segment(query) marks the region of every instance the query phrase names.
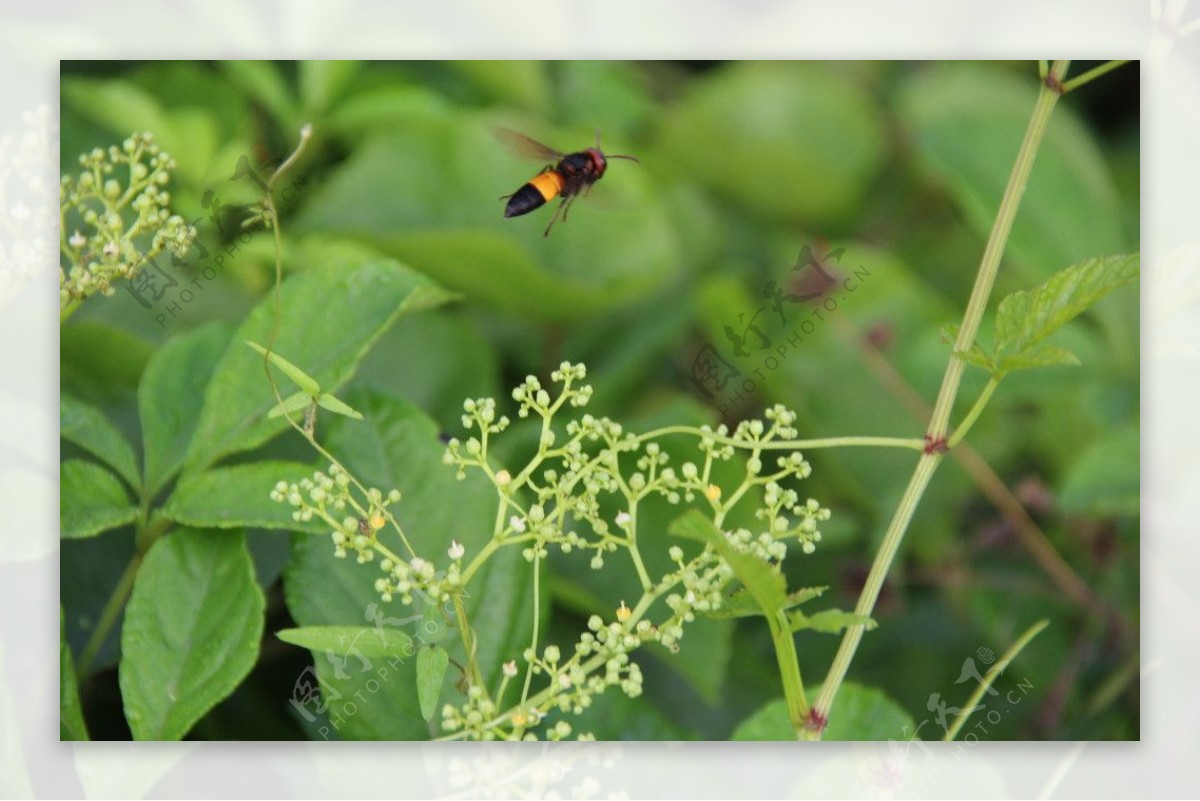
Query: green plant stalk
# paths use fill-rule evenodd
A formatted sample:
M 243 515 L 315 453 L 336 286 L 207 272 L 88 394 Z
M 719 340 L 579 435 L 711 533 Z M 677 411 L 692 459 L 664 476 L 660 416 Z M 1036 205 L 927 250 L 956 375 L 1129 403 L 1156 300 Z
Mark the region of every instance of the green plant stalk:
M 1024 648 L 1033 639 L 1050 624 L 1048 619 L 1042 619 L 1025 631 L 1020 637 L 991 668 L 963 707 L 953 723 L 942 739 L 947 742 L 953 741 L 971 715 L 974 709 L 984 694 L 999 676 Z
M 1001 379 L 993 376 L 989 381 L 971 409 L 960 425 L 956 427 L 954 433 L 947 442 L 948 448 L 953 448 L 961 442 L 974 424 L 988 403 Z
M 141 510 L 141 521 L 137 525 L 135 533 L 135 554 L 126 568 L 109 598 L 76 666 L 77 677 L 85 677 L 96 655 L 121 613 L 131 593 L 140 565 L 154 543 L 171 529 L 172 522 L 163 517 L 149 518 L 148 500 L 143 499 Z
M 77 683 L 86 677 L 93 661 L 124 608 L 126 602 L 130 596 L 138 570 L 143 559 L 143 553 L 136 553 L 122 574 L 117 585 L 105 606 L 94 630 L 85 646 L 76 667 Z
M 519 710 L 538 707 L 553 695 L 557 690 L 552 684 L 527 698 L 528 689 L 523 694 L 523 700 L 495 716 L 484 725 L 484 729 L 493 729 L 502 724 Z M 638 621 L 642 619 L 654 602 L 671 588 L 667 586 L 660 586 L 645 594 L 632 611 L 629 619 L 624 623 L 625 632 L 633 631 Z M 563 664 L 564 669 L 576 662 L 585 673 L 590 673 L 609 659 L 607 655 L 600 654 L 583 661 L 577 654 Z M 449 741 L 465 739 L 472 733 L 468 730 L 464 729 L 435 739 L 439 741 Z
M 540 586 L 541 558 L 535 555 L 533 562 L 533 614 L 530 653 L 536 656 L 538 646 L 539 634 L 540 604 L 541 595 Z M 533 665 L 532 660 L 526 667 L 524 682 L 521 697 L 521 705 L 527 701 L 533 674 Z
M 886 447 L 922 450 L 925 444 L 922 439 L 889 437 L 859 436 L 839 437 L 796 440 L 775 440 L 753 443 L 757 447 L 767 450 L 792 450 L 849 447 Z M 702 434 L 697 427 L 677 425 L 660 428 L 637 436 L 633 440 L 638 443 L 670 434 L 687 434 L 706 437 L 719 444 L 744 448 L 752 443 L 746 441 L 717 435 L 716 433 Z
M 273 322 L 263 358 L 264 371 L 278 405 L 283 409 L 284 401 L 271 370 L 271 357 L 282 320 L 281 300 L 282 282 L 282 236 L 277 209 L 274 204 L 273 191 L 275 182 L 301 158 L 312 136 L 312 124 L 306 123 L 301 129 L 298 145 L 285 161 L 279 166 L 268 181 L 266 191 L 263 196 L 264 222 L 270 225 L 273 234 L 275 263 L 275 279 L 273 291 Z M 296 420 L 285 408 L 281 414 L 289 425 L 300 434 L 323 457 L 343 470 L 356 488 L 366 496 L 368 491 L 349 470 L 317 441 L 311 427 Z M 384 508 L 379 511 L 397 533 L 410 556 L 417 555 L 403 529 L 388 509 Z
M 783 686 L 785 700 L 789 717 L 798 740 L 804 736 L 809 724 L 810 710 L 802 680 L 793 632 L 784 612 L 779 612 L 777 616 L 767 618 Z
M 82 303 L 82 298 L 73 298 L 60 312 L 60 325 L 73 315 L 78 309 Z
M 1078 88 L 1127 63 L 1129 60 L 1111 60 L 1084 73 L 1062 84 L 1062 91 L 1064 94 Z
M 470 624 L 462 596 L 456 593 L 453 597 L 455 612 L 468 664 L 467 669 L 471 683 L 483 687 L 484 683 L 476 657 L 476 650 L 477 638 Z
M 1036 156 L 1055 105 L 1061 94 L 1062 79 L 1070 62 L 1055 61 L 1041 86 L 1035 107 L 998 210 L 953 351 L 967 351 L 975 339 L 988 302 L 1004 249 Z M 869 617 L 918 503 L 943 456 L 940 448 L 927 447 L 920 458 L 886 532 L 855 609 L 856 614 Z M 810 739 L 819 739 L 837 693 L 863 636 L 864 626 L 856 625 L 847 629 L 812 711 L 813 724 L 803 735 Z M 948 364 L 930 422 L 928 435 L 934 444 L 944 438 L 966 363 L 953 355 Z

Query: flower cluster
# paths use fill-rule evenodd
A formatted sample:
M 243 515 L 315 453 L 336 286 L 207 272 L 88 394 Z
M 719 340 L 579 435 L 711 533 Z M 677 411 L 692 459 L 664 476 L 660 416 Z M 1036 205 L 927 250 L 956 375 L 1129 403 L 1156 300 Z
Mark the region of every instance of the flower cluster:
M 64 308 L 97 293 L 112 296 L 114 280 L 135 277 L 145 264 L 166 249 L 180 258 L 188 251 L 196 234 L 195 229 L 170 211 L 171 196 L 166 188 L 176 163 L 160 149 L 149 132 L 131 135 L 119 147 L 97 148 L 79 157 L 80 175 L 63 175 L 60 186 L 60 204 L 63 223 L 60 246 L 63 261 L 60 271 L 60 305 Z
M 272 500 L 293 506 L 292 519 L 298 522 L 310 522 L 315 517 L 330 525 L 335 557 L 344 558 L 353 553 L 359 565 L 374 561 L 380 555 L 379 566 L 384 575 L 376 579 L 374 587 L 385 603 L 397 598 L 405 605 L 411 605 L 418 594 L 426 603 L 435 604 L 445 600 L 462 586 L 462 562 L 467 552 L 462 543 L 453 540 L 447 549 L 450 564 L 445 571 L 438 571 L 432 562 L 415 555 L 408 559 L 398 556 L 377 540 L 377 533 L 390 522 L 389 508 L 400 501 L 401 493 L 395 488 L 386 493 L 376 488 L 366 488 L 361 498 L 356 493 L 351 476 L 337 464 L 332 464 L 327 472 L 318 471 L 296 483 L 278 482 L 270 494 Z
M 563 423 L 554 417 L 565 408 L 584 408 L 592 396 L 583 365 L 564 364 L 552 374 L 557 392 L 546 389 L 532 375 L 513 391 L 518 416 L 539 427 L 537 451 L 520 470 L 495 469 L 488 453 L 494 437 L 511 427 L 491 397 L 465 401 L 463 419 L 468 438 L 449 440 L 443 459 L 463 479 L 469 469 L 483 472 L 494 485 L 498 507 L 491 540 L 465 569 L 463 544 L 450 543 L 448 570 L 440 571 L 423 556 L 399 557 L 380 544 L 374 534 L 392 519 L 386 508 L 399 500 L 399 493 L 362 488 L 337 466 L 292 485 L 281 481 L 271 496 L 294 507 L 293 518 L 304 523 L 316 517 L 330 525 L 336 555 L 355 554 L 360 564 L 378 559 L 383 574 L 374 585 L 383 600 L 440 602 L 462 593 L 479 566 L 500 547 L 515 546 L 540 571 L 552 547 L 564 554 L 589 553 L 592 569 L 605 569 L 607 556 L 625 550 L 637 571 L 643 594 L 630 608 L 623 599 L 608 622 L 593 614 L 566 659 L 557 646 L 532 643 L 519 658 L 502 664 L 500 687 L 494 696 L 478 681 L 468 682 L 464 699 L 444 704 L 440 722 L 447 737 L 488 740 L 584 737 L 564 717 L 584 714 L 597 698 L 614 686 L 631 698 L 642 694 L 642 672 L 632 654 L 649 641 L 677 653 L 687 626 L 699 616 L 724 615 L 740 579 L 730 550 L 760 560 L 778 575 L 792 542 L 808 555 L 820 540 L 819 522 L 829 519 L 829 511 L 784 484 L 810 476 L 811 466 L 790 444 L 796 437 L 795 414 L 780 405 L 767 410 L 764 420 L 743 421 L 731 432 L 726 426 L 674 427 L 635 436 L 610 419 L 582 413 Z M 723 539 L 670 545 L 667 553 L 673 568 L 653 577 L 642 558 L 638 534 L 640 506 L 653 495 L 671 505 L 701 506 Z M 695 437 L 697 456 L 676 465 L 660 440 L 669 435 Z M 724 525 L 727 515 L 740 504 L 752 505 L 761 530 Z M 714 464 L 743 456 L 740 480 L 722 487 L 714 476 Z M 506 688 L 524 671 L 521 700 L 507 707 Z M 748 594 L 742 591 L 735 614 L 741 614 Z M 464 645 L 470 655 L 472 635 L 464 631 Z
M 442 710 L 442 728 L 450 733 L 465 732 L 475 739 L 490 740 L 499 738 L 533 740 L 539 738 L 535 729 L 553 713 L 580 715 L 593 704 L 593 700 L 612 687 L 617 687 L 632 699 L 642 694 L 643 677 L 639 665 L 630 659 L 630 654 L 646 640 L 657 638 L 658 632 L 649 621 L 618 620 L 607 624 L 596 614 L 588 620 L 588 630 L 582 634 L 570 658 L 564 659 L 561 651 L 555 644 L 546 646 L 539 657 L 531 647 L 522 656 L 533 676 L 545 677 L 546 688 L 496 719 L 496 704 L 479 688 L 471 688 L 462 706 L 447 703 Z M 572 735 L 575 729 L 561 717 L 543 732 L 548 740 L 562 740 Z M 498 696 L 502 698 L 507 681 L 518 673 L 515 661 L 504 665 L 504 684 Z M 589 739 L 588 733 L 578 733 L 578 739 Z
M 606 555 L 622 549 L 629 551 L 643 581 L 644 597 L 632 610 L 622 602 L 610 624 L 593 615 L 569 659 L 563 660 L 558 647 L 548 646 L 539 654 L 531 647 L 522 655 L 528 682 L 537 677 L 540 690 L 506 713 L 496 714 L 494 702 L 468 698 L 461 708 L 450 703 L 443 711 L 443 727 L 455 736 L 527 738 L 547 714 L 581 715 L 603 691 L 615 685 L 632 697 L 641 693 L 641 670 L 629 656 L 645 642 L 657 642 L 673 652 L 678 650 L 687 625 L 700 616 L 720 614 L 738 577 L 711 542 L 687 559 L 681 545 L 671 545 L 668 554 L 675 568 L 655 579 L 644 568 L 637 536 L 639 506 L 652 494 L 673 505 L 705 504 L 729 546 L 779 570 L 792 542 L 808 555 L 820 539 L 819 523 L 829 518 L 829 511 L 784 485 L 788 480 L 808 478 L 812 469 L 801 453 L 787 446 L 797 435 L 794 413 L 780 405 L 767 410 L 764 419 L 743 421 L 731 432 L 727 426 L 672 429 L 635 436 L 613 420 L 584 413 L 555 427 L 554 415 L 565 407 L 583 408 L 591 397 L 591 388 L 577 383 L 587 375 L 583 366 L 565 363 L 552 374 L 557 394 L 531 375 L 513 391 L 518 417 L 540 421 L 537 452 L 520 471 L 495 470 L 489 461 L 490 438 L 510 426 L 489 397 L 465 402 L 463 424 L 474 433 L 464 442 L 450 440 L 443 459 L 463 477 L 468 470 L 481 470 L 492 479 L 501 508 L 493 535 L 495 544 L 520 544 L 527 560 L 541 560 L 553 546 L 562 552 L 591 551 L 591 568 L 604 569 Z M 659 439 L 667 434 L 695 435 L 698 457 L 675 465 Z M 720 525 L 735 505 L 750 502 L 764 527 L 757 531 Z M 741 484 L 724 488 L 714 481 L 714 463 L 732 460 L 738 454 L 745 456 Z M 569 732 L 560 719 L 544 735 L 555 740 Z M 648 616 L 659 599 L 668 611 L 654 623 Z M 505 664 L 505 678 L 518 674 L 516 661 Z

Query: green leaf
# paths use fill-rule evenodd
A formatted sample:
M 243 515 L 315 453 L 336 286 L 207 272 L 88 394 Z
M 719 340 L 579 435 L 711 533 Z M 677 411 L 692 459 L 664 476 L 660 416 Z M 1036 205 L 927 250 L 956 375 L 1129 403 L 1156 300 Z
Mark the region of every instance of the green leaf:
M 909 72 L 900 88 L 898 108 L 900 121 L 924 171 L 947 189 L 981 243 L 990 233 L 1039 90 L 1032 63 L 1016 74 L 997 63 L 942 63 Z M 1067 265 L 1098 255 L 1128 250 L 1118 194 L 1095 135 L 1068 104 L 1059 104 L 1044 138 L 1009 237 L 1007 252 L 1036 281 Z
M 275 635 L 282 641 L 311 650 L 316 655 L 328 651 L 338 654 L 345 654 L 353 650 L 369 658 L 396 656 L 412 656 L 415 649 L 411 638 L 405 633 L 393 628 L 352 626 L 308 626 L 280 630 Z
M 397 322 L 362 363 L 354 383 L 388 395 L 395 395 L 417 405 L 447 430 L 455 430 L 462 425 L 462 398 L 487 398 L 500 396 L 499 363 L 496 345 L 479 329 L 479 325 L 454 307 L 410 315 Z
M 666 269 L 656 262 L 664 256 L 659 242 L 636 257 L 636 263 L 644 268 L 638 275 L 611 265 L 597 268 L 591 275 L 563 276 L 541 264 L 528 250 L 516 243 L 511 235 L 472 230 L 447 233 L 435 231 L 418 231 L 403 234 L 359 235 L 362 241 L 419 268 L 447 287 L 502 311 L 518 316 L 551 321 L 575 320 L 597 314 L 644 293 L 662 283 Z M 580 255 L 585 258 L 595 257 L 595 249 L 589 246 Z
M 780 62 L 741 62 L 717 68 L 692 84 L 690 92 L 664 114 L 656 153 L 661 161 L 726 196 L 736 204 L 773 219 L 827 224 L 857 213 L 876 173 L 884 162 L 887 137 L 886 123 L 868 88 L 848 71 L 814 63 Z
M 63 101 L 88 119 L 102 126 L 115 136 L 123 138 L 136 131 L 152 132 L 166 151 L 173 156 L 177 155 L 167 144 L 170 140 L 170 124 L 166 113 L 158 100 L 143 88 L 130 81 L 115 79 L 96 80 L 87 78 L 71 77 L 63 79 L 61 91 Z M 167 142 L 162 141 L 165 135 Z
M 1027 369 L 1046 366 L 1069 365 L 1079 365 L 1081 362 L 1075 354 L 1067 349 L 1042 343 L 1031 347 L 1016 355 L 1001 357 L 996 371 L 1002 374 L 1021 369 Z
M 292 276 L 282 287 L 282 319 L 276 339 L 276 348 L 306 365 L 319 385 L 333 390 L 349 379 L 362 357 L 398 316 L 443 302 L 447 295 L 425 278 L 391 261 L 376 261 L 356 265 L 334 264 Z M 276 400 L 263 372 L 260 359 L 239 343 L 231 344 L 219 362 L 206 392 L 204 406 L 185 463 L 185 472 L 197 472 L 225 455 L 255 447 L 286 427 L 286 421 L 266 419 Z M 238 340 L 267 339 L 273 325 L 274 301 L 268 297 L 258 305 L 238 331 Z
M 90 739 L 83 716 L 79 695 L 73 657 L 65 635 L 65 615 L 60 606 L 60 741 L 84 741 Z
M 446 565 L 448 544 L 456 538 L 465 546 L 468 560 L 489 541 L 496 508 L 495 487 L 476 473 L 461 482 L 440 461 L 444 449 L 436 425 L 416 408 L 393 397 L 356 392 L 350 399 L 366 415 L 363 423 L 337 418 L 330 424 L 326 446 L 345 457 L 347 468 L 369 486 L 400 489 L 404 497 L 393 509 L 418 554 L 440 567 Z M 401 740 L 424 739 L 435 733 L 422 717 L 416 691 L 416 659 L 392 658 L 385 660 L 315 659 L 315 672 L 330 721 L 342 720 L 337 729 L 329 722 L 317 723 L 343 739 Z M 293 557 L 284 574 L 284 591 L 291 617 L 301 626 L 378 624 L 389 630 L 413 629 L 424 617 L 420 599 L 411 607 L 384 604 L 373 587 L 379 566 L 334 558 L 332 545 L 327 538 L 300 534 L 293 538 Z M 465 608 L 478 637 L 478 660 L 488 686 L 495 686 L 502 662 L 517 657 L 528 644 L 534 614 L 531 567 L 516 549 L 499 549 L 466 588 Z M 466 659 L 457 634 L 444 642 L 460 665 Z M 404 548 L 387 527 L 380 532 L 381 541 L 399 552 Z M 317 719 L 314 702 L 304 708 Z M 454 614 L 443 605 L 436 612 Z M 363 705 L 355 692 L 370 700 Z
M 781 574 L 764 561 L 753 556 L 736 550 L 710 520 L 699 510 L 693 509 L 678 517 L 669 527 L 668 532 L 675 536 L 696 540 L 708 544 L 733 568 L 735 576 L 740 580 L 765 615 L 772 618 L 788 601 L 785 580 Z
M 60 518 L 61 536 L 65 539 L 76 539 L 96 536 L 105 531 L 134 522 L 138 517 L 138 509 L 130 500 L 126 490 L 119 479 L 107 469 L 95 463 L 74 459 L 62 463 L 60 470 Z
M 1140 433 L 1135 422 L 1110 433 L 1084 450 L 1067 470 L 1061 485 L 1059 504 L 1064 512 L 1075 515 L 1138 517 L 1140 510 Z
M 426 604 L 423 609 L 420 638 L 426 645 L 438 645 L 445 641 L 450 633 L 450 628 L 447 624 L 446 608 Z
M 440 646 L 436 645 L 420 649 L 417 655 L 416 674 L 416 685 L 422 716 L 426 721 L 431 721 L 437 712 L 437 704 L 440 697 L 449 660 L 449 653 Z
M 208 324 L 171 339 L 156 351 L 147 364 L 138 387 L 138 408 L 142 427 L 145 456 L 145 492 L 148 497 L 156 496 L 178 471 L 194 434 L 204 401 L 205 393 L 219 359 L 229 342 L 230 330 L 225 324 Z
M 362 67 L 362 62 L 344 60 L 308 59 L 298 62 L 299 95 L 305 110 L 310 115 L 320 113 L 331 107 L 347 87 L 351 86 Z
M 111 143 L 116 144 L 133 132 L 151 132 L 164 151 L 176 159 L 175 173 L 189 182 L 199 181 L 207 170 L 216 138 L 215 124 L 205 111 L 192 108 L 180 108 L 168 111 L 154 95 L 131 81 L 109 78 L 98 80 L 88 78 L 72 77 L 63 80 L 62 93 L 63 100 L 84 116 L 105 128 L 118 138 Z
M 291 698 L 300 714 L 315 725 L 320 736 L 354 740 L 426 740 L 432 732 L 421 716 L 415 689 L 416 662 L 411 645 L 396 655 L 386 643 L 386 655 L 373 656 L 355 649 L 369 641 L 365 633 L 355 641 L 359 630 L 365 627 L 375 637 L 371 624 L 409 640 L 402 627 L 413 627 L 421 619 L 418 609 L 384 604 L 371 586 L 378 569 L 375 565 L 357 565 L 353 559 L 336 559 L 329 538 L 297 533 L 292 539 L 292 558 L 283 572 L 283 586 L 288 609 L 302 632 L 328 630 L 334 636 L 314 638 L 312 644 L 298 643 L 314 649 L 313 667 L 298 677 Z M 370 702 L 364 705 L 354 694 L 359 693 Z M 349 637 L 339 640 L 341 632 L 351 632 Z M 309 690 L 319 690 L 319 697 L 313 697 Z M 336 728 L 332 722 L 339 718 L 343 721 Z
M 862 625 L 868 630 L 874 629 L 878 624 L 870 617 L 836 609 L 828 609 L 809 615 L 796 610 L 787 616 L 792 632 L 808 629 L 820 632 L 836 634 L 851 626 Z
M 62 438 L 76 445 L 104 462 L 113 469 L 136 491 L 142 486 L 133 449 L 126 439 L 99 409 L 63 393 L 60 399 L 60 433 Z
M 298 131 L 300 114 L 297 104 L 278 65 L 272 62 L 263 61 L 228 60 L 216 62 L 218 67 L 230 81 L 249 97 L 260 103 L 269 111 L 284 130 Z
M 982 368 L 990 372 L 994 372 L 993 358 L 976 342 L 972 342 L 970 348 L 965 351 L 955 351 L 954 356 L 966 362 Z M 960 324 L 946 324 L 941 329 L 942 340 L 953 346 L 956 342 L 960 329 Z
M 506 105 L 516 106 L 539 111 L 549 103 L 553 89 L 548 73 L 548 62 L 523 60 L 466 60 L 444 62 L 446 66 L 471 83 L 487 97 Z
M 839 689 L 829 716 L 829 722 L 821 738 L 828 741 L 883 741 L 888 740 L 907 741 L 915 735 L 915 725 L 911 716 L 879 689 L 863 686 L 853 682 L 844 682 Z M 784 699 L 777 699 L 765 705 L 738 725 L 732 735 L 732 740 L 796 740 L 795 732 L 790 722 Z M 807 693 L 810 703 L 815 701 L 820 689 L 819 685 L 808 689 Z
M 283 403 L 272 407 L 268 413 L 268 419 L 272 419 L 286 415 L 294 415 L 310 406 L 313 402 L 313 397 L 302 390 L 284 399 Z
M 707 617 L 719 619 L 726 618 L 758 616 L 763 615 L 763 610 L 746 589 L 743 587 L 736 590 L 727 597 L 720 608 L 706 614 Z M 798 606 L 823 594 L 828 587 L 808 587 L 789 593 L 781 609 L 786 610 Z
M 363 420 L 362 414 L 331 394 L 325 393 L 320 396 L 317 401 L 321 407 L 338 414 L 357 420 Z
M 320 394 L 321 390 L 317 382 L 301 369 L 275 351 L 268 352 L 266 348 L 255 342 L 247 340 L 246 344 L 256 351 L 265 356 L 274 364 L 280 368 L 299 388 L 310 396 L 314 397 Z
M 69 324 L 63 327 L 60 334 L 60 370 L 61 390 L 87 402 L 102 403 L 116 395 L 135 388 L 153 352 L 148 343 L 124 330 L 99 323 L 72 319 Z
M 269 496 L 278 482 L 296 483 L 305 478 L 311 478 L 314 471 L 311 466 L 293 462 L 265 461 L 213 469 L 183 478 L 161 511 L 163 515 L 180 524 L 198 528 L 241 528 L 274 529 L 327 533 L 330 527 L 318 518 L 305 522 L 295 521 L 292 516 L 294 509 L 290 504 L 274 502 Z
M 263 628 L 264 597 L 255 580 L 253 566 L 242 533 L 179 529 L 155 542 L 140 568 L 125 614 L 119 679 L 126 716 L 135 740 L 179 740 L 200 718 L 238 686 L 256 662 Z
M 1033 290 L 1013 293 L 1000 301 L 995 324 L 997 353 L 1007 353 L 1019 356 L 1116 289 L 1137 281 L 1140 269 L 1140 258 L 1137 253 L 1088 260 L 1064 269 Z
M 784 698 L 778 698 L 764 705 L 742 721 L 729 738 L 736 741 L 776 741 L 797 740 L 796 733 L 790 720 L 786 702 Z

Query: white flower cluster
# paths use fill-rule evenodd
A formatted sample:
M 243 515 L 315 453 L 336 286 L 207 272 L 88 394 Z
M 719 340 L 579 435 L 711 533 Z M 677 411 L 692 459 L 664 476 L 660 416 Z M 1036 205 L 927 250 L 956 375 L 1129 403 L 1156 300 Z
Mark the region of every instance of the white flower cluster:
M 795 414 L 780 405 L 768 410 L 764 420 L 743 421 L 731 433 L 727 427 L 672 428 L 637 436 L 608 419 L 584 413 L 555 429 L 551 420 L 565 406 L 583 408 L 591 397 L 591 387 L 575 384 L 587 375 L 583 366 L 565 363 L 552 374 L 559 390 L 555 396 L 530 375 L 513 393 L 520 416 L 541 424 L 537 452 L 521 470 L 495 470 L 489 461 L 490 438 L 510 427 L 509 417 L 498 414 L 494 398 L 465 401 L 463 423 L 473 434 L 465 441 L 450 439 L 443 458 L 463 478 L 468 469 L 482 471 L 495 487 L 498 508 L 488 554 L 503 546 L 519 546 L 526 560 L 539 565 L 553 547 L 564 553 L 591 552 L 591 568 L 603 569 L 606 555 L 627 549 L 644 592 L 631 609 L 622 600 L 611 623 L 594 614 L 566 660 L 556 645 L 527 648 L 520 659 L 502 664 L 500 689 L 493 698 L 482 684 L 470 684 L 461 703 L 447 703 L 442 710 L 442 726 L 448 737 L 490 740 L 587 738 L 561 716 L 581 715 L 606 691 L 615 686 L 631 698 L 642 694 L 643 676 L 632 654 L 646 642 L 657 642 L 672 652 L 678 651 L 687 625 L 700 616 L 721 615 L 738 580 L 730 550 L 758 559 L 777 574 L 793 541 L 809 554 L 820 540 L 819 522 L 829 518 L 829 511 L 781 483 L 810 476 L 812 466 L 788 444 L 796 438 Z M 336 554 L 355 552 L 362 563 L 382 554 L 376 588 L 385 602 L 398 598 L 407 605 L 418 595 L 434 604 L 462 592 L 482 557 L 463 571 L 464 546 L 455 540 L 447 550 L 451 565 L 443 574 L 424 558 L 401 559 L 379 545 L 374 533 L 387 522 L 386 506 L 399 498 L 370 489 L 364 504 L 354 500 L 351 478 L 335 467 L 293 485 L 279 484 L 271 497 L 295 506 L 294 519 L 307 522 L 315 515 L 332 524 Z M 638 540 L 639 505 L 653 494 L 674 505 L 693 502 L 707 507 L 724 541 L 683 541 L 668 548 L 673 569 L 655 578 L 645 567 Z M 694 434 L 701 457 L 675 466 L 657 439 L 662 435 Z M 741 482 L 725 491 L 713 477 L 713 465 L 740 453 L 746 456 Z M 763 530 L 723 526 L 727 514 L 740 503 L 752 503 Z M 520 702 L 504 709 L 505 688 L 524 670 L 526 675 Z M 670 611 L 654 621 L 646 617 L 660 599 Z
M 134 277 L 146 263 L 166 249 L 180 257 L 188 251 L 196 234 L 195 229 L 170 211 L 171 195 L 166 189 L 176 163 L 158 148 L 151 133 L 140 133 L 128 137 L 120 147 L 96 148 L 78 158 L 82 170 L 78 176 L 63 175 L 60 186 L 60 205 L 64 228 L 61 252 L 65 263 L 60 268 L 60 304 L 64 307 L 98 293 L 112 296 L 114 280 Z

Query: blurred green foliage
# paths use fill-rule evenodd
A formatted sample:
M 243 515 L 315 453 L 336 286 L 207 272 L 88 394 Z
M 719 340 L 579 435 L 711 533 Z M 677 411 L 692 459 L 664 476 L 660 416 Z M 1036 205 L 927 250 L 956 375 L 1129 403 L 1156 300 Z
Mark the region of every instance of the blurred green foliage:
M 995 63 L 229 62 L 63 63 L 61 166 L 71 172 L 77 154 L 147 129 L 178 163 L 171 204 L 200 231 L 195 258 L 161 263 L 161 291 L 88 301 L 62 332 L 65 470 L 116 528 L 95 538 L 86 509 L 66 508 L 62 564 L 64 642 L 77 661 L 130 557 L 134 491 L 161 500 L 192 443 L 185 471 L 265 460 L 317 464 L 298 438 L 261 419 L 270 399 L 237 377 L 259 357 L 229 338 L 265 341 L 266 299 L 274 280 L 273 243 L 264 231 L 239 229 L 240 208 L 262 194 L 241 159 L 261 181 L 292 150 L 303 122 L 314 126 L 311 146 L 281 187 L 285 289 L 308 294 L 306 315 L 279 352 L 330 381 L 352 380 L 347 400 L 369 420 L 332 422 L 322 440 L 375 483 L 449 482 L 396 508 L 433 548 L 466 537 L 478 503 L 438 460 L 437 434 L 457 435 L 462 398 L 506 394 L 528 372 L 546 376 L 562 359 L 588 363 L 595 408 L 638 430 L 667 422 L 735 422 L 776 401 L 797 409 L 802 437 L 862 434 L 919 437 L 950 352 L 938 329 L 958 321 L 1037 91 L 1035 65 Z M 1019 703 L 991 700 L 1003 717 L 985 739 L 1137 739 L 1139 731 L 1139 320 L 1136 288 L 1116 292 L 1049 340 L 1078 353 L 1083 365 L 1030 371 L 1007 378 L 967 441 L 1092 595 L 1072 599 L 964 468 L 947 463 L 923 499 L 850 674 L 845 704 L 880 710 L 872 737 L 940 736 L 934 693 L 951 706 L 965 702 L 975 682 L 961 679 L 965 661 L 999 653 L 1036 618 L 1052 620 L 998 686 L 1031 685 Z M 336 731 L 289 703 L 310 654 L 275 640 L 273 632 L 298 625 L 364 625 L 374 571 L 333 560 L 327 539 L 296 533 L 290 543 L 266 521 L 244 533 L 266 604 L 266 635 L 247 681 L 198 720 L 191 737 L 218 738 L 427 737 L 411 676 L 400 675 Z M 1030 287 L 1071 263 L 1139 248 L 1137 65 L 1103 78 L 1131 89 L 1126 101 L 1089 107 L 1090 85 L 1058 104 L 1014 228 L 995 295 Z M 611 738 L 769 737 L 781 689 L 762 620 L 708 621 L 688 633 L 680 653 L 642 651 L 647 693 L 635 702 L 612 693 L 575 727 Z M 913 469 L 911 453 L 855 449 L 814 452 L 807 493 L 835 511 L 816 555 L 789 561 L 788 587 L 827 586 L 827 605 L 851 609 L 881 533 Z M 641 161 L 618 161 L 547 239 L 541 235 L 552 209 L 504 220 L 501 201 L 544 165 L 515 158 L 491 133 L 502 124 L 570 153 L 595 144 Z M 609 610 L 635 590 L 598 578 L 583 562 L 556 557 L 544 589 L 550 640 L 568 646 L 590 612 Z M 518 557 L 494 563 L 481 599 L 486 670 L 529 637 L 529 569 Z M 120 626 L 95 651 L 80 693 L 91 737 L 125 738 L 116 671 Z M 809 690 L 823 678 L 838 639 L 801 631 L 796 646 Z M 706 345 L 740 374 L 721 391 L 696 380 L 695 361 Z M 797 259 L 803 247 L 842 254 L 826 264 L 837 286 Z M 532 448 L 531 432 L 516 425 L 497 446 L 515 459 Z M 962 419 L 986 377 L 970 369 L 953 419 Z M 318 678 L 352 696 L 359 687 L 320 661 Z M 430 297 L 401 318 L 391 310 L 416 287 L 438 295 Z M 392 265 L 339 282 L 338 264 Z M 144 455 L 142 487 L 130 473 L 128 449 Z M 324 364 L 305 364 L 303 353 L 330 354 Z M 981 337 L 990 343 L 995 298 Z

